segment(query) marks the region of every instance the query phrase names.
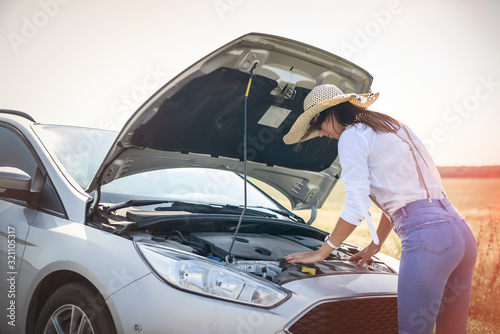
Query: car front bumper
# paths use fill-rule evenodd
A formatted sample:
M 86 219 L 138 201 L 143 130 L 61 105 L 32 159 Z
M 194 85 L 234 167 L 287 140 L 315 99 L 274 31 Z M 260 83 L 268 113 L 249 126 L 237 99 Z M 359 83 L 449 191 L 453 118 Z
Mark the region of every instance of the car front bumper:
M 315 305 L 336 300 L 355 299 L 382 296 L 396 297 L 397 275 L 377 274 L 356 274 L 315 277 L 290 282 L 282 286 L 290 290 L 292 296 L 284 302 L 273 308 L 265 309 L 216 299 L 185 292 L 170 286 L 162 281 L 153 274 L 149 274 L 111 295 L 107 301 L 112 314 L 117 323 L 118 333 L 220 333 L 224 334 L 255 333 L 289 333 L 287 329 Z

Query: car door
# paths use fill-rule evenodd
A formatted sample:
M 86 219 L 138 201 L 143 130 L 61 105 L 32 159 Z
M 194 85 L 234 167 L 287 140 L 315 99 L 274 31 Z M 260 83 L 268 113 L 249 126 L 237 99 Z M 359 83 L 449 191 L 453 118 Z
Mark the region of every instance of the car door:
M 0 283 L 0 307 L 3 318 L 7 317 L 7 321 L 2 321 L 2 329 L 6 323 L 12 329 L 17 326 L 18 314 L 18 310 L 17 297 L 19 289 L 18 285 L 23 252 L 25 247 L 25 241 L 30 225 L 37 213 L 37 209 L 25 201 L 17 199 L 7 198 L 0 196 L 0 269 L 2 273 Z M 33 155 L 32 151 L 28 146 L 26 141 L 19 131 L 9 126 L 0 124 L 0 167 L 15 167 L 25 172 L 34 180 L 40 176 L 40 171 L 36 160 Z
M 4 333 L 11 332 L 16 332 L 15 327 L 19 328 L 20 312 L 24 307 L 20 303 L 20 293 L 24 287 L 20 286 L 20 278 L 22 274 L 22 263 L 27 237 L 31 224 L 36 216 L 40 211 L 61 217 L 66 217 L 64 208 L 51 181 L 37 156 L 33 147 L 19 130 L 7 124 L 0 123 L 0 167 L 13 167 L 27 174 L 31 179 L 31 188 L 30 192 L 33 196 L 26 198 L 15 198 L 5 195 L 5 189 L 0 189 L 0 268 L 1 272 L 0 289 L 0 308 L 5 313 L 1 315 L 8 320 L 0 322 L 0 332 Z

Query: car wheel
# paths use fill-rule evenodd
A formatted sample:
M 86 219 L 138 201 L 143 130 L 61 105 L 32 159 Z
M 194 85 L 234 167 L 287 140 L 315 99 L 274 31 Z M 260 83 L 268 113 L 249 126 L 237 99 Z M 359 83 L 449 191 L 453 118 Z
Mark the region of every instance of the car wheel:
M 109 310 L 106 305 L 104 300 L 97 290 L 90 288 L 87 284 L 81 283 L 69 283 L 56 290 L 49 298 L 43 308 L 38 319 L 35 330 L 35 334 L 101 334 L 116 333 Z

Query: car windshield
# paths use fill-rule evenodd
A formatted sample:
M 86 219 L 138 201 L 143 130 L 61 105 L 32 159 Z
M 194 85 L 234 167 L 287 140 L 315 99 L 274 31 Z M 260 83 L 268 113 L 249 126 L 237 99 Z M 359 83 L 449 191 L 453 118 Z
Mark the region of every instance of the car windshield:
M 118 133 L 113 131 L 77 127 L 50 125 L 36 125 L 32 126 L 44 145 L 54 159 L 74 180 L 78 185 L 84 189 L 88 186 L 95 175 Z
M 244 205 L 244 184 L 243 179 L 240 175 L 227 171 L 199 168 L 177 168 L 150 171 L 118 179 L 102 187 L 101 201 L 109 203 L 117 203 L 133 199 L 156 199 L 168 201 L 177 201 L 208 204 L 235 205 Z M 95 129 L 63 126 L 41 125 L 34 125 L 35 130 L 41 140 L 56 162 L 81 188 L 86 189 L 95 175 L 99 167 L 117 136 L 117 132 Z M 281 209 L 277 204 L 252 184 L 247 186 L 247 200 L 248 206 L 269 208 L 275 210 Z

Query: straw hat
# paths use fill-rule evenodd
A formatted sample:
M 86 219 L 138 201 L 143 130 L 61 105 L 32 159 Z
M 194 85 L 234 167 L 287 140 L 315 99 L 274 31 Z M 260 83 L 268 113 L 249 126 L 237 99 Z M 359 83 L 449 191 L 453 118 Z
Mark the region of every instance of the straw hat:
M 363 108 L 368 108 L 378 97 L 379 93 L 355 94 L 356 93 L 344 94 L 337 86 L 329 84 L 324 84 L 313 88 L 304 100 L 304 112 L 298 117 L 288 133 L 283 138 L 285 144 L 295 144 L 299 142 L 310 126 L 310 122 L 324 110 L 341 103 L 348 102 Z M 311 139 L 318 136 L 318 131 L 314 130 L 308 137 L 304 138 L 304 141 Z

